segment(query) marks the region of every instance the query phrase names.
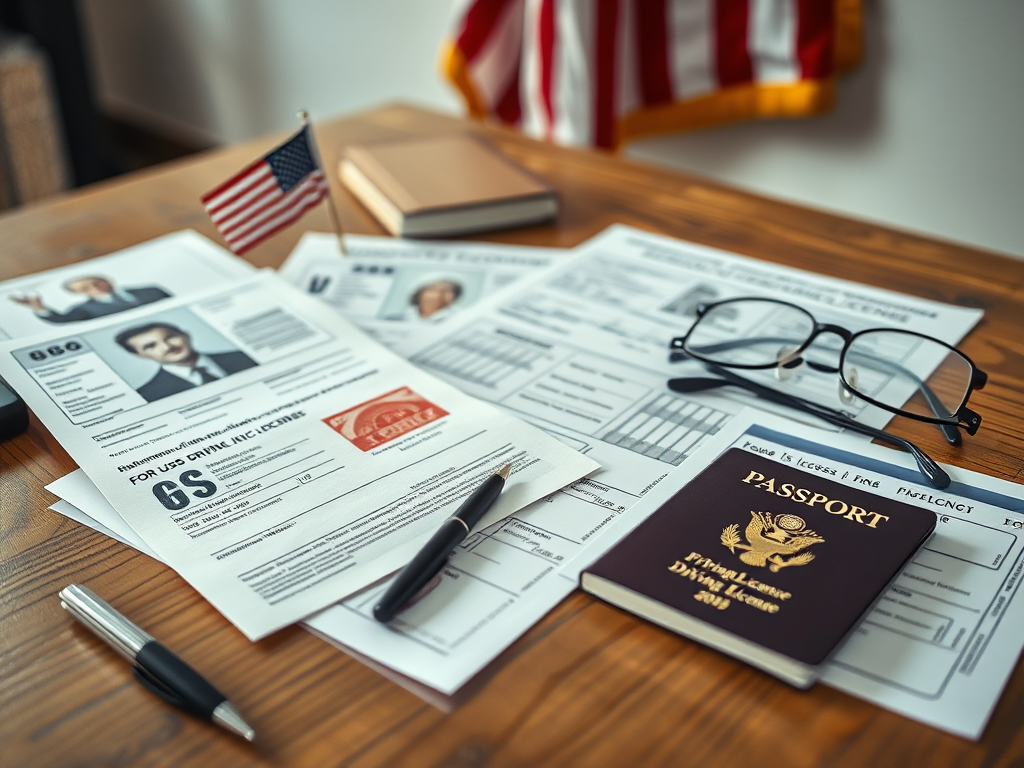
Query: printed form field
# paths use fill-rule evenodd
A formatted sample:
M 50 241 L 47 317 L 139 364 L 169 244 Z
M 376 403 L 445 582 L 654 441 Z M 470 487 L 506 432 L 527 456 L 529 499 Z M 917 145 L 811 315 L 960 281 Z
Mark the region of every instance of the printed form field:
M 987 639 L 1002 616 L 1002 610 L 1019 585 L 1020 563 L 1020 548 L 1015 534 L 955 517 L 942 516 L 932 539 L 916 556 L 838 654 L 834 663 L 926 698 L 938 698 L 954 671 L 970 675 Z M 873 633 L 886 633 L 886 656 L 871 653 Z M 897 670 L 901 684 L 895 682 Z

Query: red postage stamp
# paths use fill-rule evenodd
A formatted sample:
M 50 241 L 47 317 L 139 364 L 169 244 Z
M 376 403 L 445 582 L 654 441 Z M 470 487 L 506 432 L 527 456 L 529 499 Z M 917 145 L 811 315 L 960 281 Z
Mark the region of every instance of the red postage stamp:
M 448 415 L 446 411 L 428 401 L 408 387 L 403 387 L 324 419 L 325 423 L 362 451 L 369 451 Z

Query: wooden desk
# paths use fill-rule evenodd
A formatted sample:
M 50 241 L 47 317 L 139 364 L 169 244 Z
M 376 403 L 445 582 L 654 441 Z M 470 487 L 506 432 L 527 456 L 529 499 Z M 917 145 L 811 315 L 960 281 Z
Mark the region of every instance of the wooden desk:
M 803 694 L 738 663 L 576 592 L 511 647 L 469 701 L 447 716 L 299 628 L 290 628 L 252 645 L 167 567 L 45 509 L 53 500 L 42 487 L 75 467 L 52 435 L 34 421 L 28 434 L 0 447 L 0 763 L 6 765 L 558 766 L 687 766 L 1006 765 L 1024 760 L 1024 670 L 1018 665 L 981 742 L 972 744 L 820 685 Z M 497 147 L 551 182 L 562 193 L 564 209 L 557 224 L 495 235 L 494 241 L 571 247 L 617 221 L 776 262 L 947 302 L 985 308 L 985 318 L 962 347 L 991 377 L 971 403 L 985 418 L 978 436 L 951 450 L 933 427 L 896 418 L 891 429 L 916 441 L 937 459 L 1021 482 L 1024 426 L 1024 263 L 760 198 L 699 179 L 635 164 L 608 155 L 544 146 L 506 131 L 484 130 Z M 197 198 L 272 145 L 276 136 L 105 183 L 0 217 L 0 278 L 5 279 L 110 252 L 186 226 L 218 239 Z M 121 659 L 63 614 L 56 593 L 72 580 L 89 585 L 207 674 L 239 707 L 261 736 L 252 746 L 181 714 L 140 688 Z M 389 107 L 317 127 L 321 149 L 330 171 L 347 143 L 468 130 L 468 124 L 408 107 Z M 322 209 L 250 254 L 259 266 L 279 266 L 305 229 L 328 230 Z M 343 224 L 349 232 L 383 233 L 368 214 L 334 182 Z

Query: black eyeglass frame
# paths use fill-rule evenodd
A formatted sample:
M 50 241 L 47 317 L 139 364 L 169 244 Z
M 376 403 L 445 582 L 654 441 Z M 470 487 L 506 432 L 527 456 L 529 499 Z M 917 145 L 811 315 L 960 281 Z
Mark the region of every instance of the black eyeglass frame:
M 843 413 L 802 398 L 780 391 L 743 377 L 718 365 L 701 361 L 703 365 L 720 378 L 685 377 L 670 379 L 667 384 L 670 390 L 683 394 L 702 392 L 728 385 L 737 386 L 769 401 L 813 415 L 831 424 L 857 432 L 906 450 L 912 454 L 920 471 L 930 485 L 939 489 L 946 489 L 951 483 L 950 477 L 931 457 L 911 441 L 858 422 Z M 683 356 L 687 353 L 679 351 L 671 354 Z M 958 435 L 957 429 L 946 427 Z
M 958 427 L 973 437 L 983 421 L 980 415 L 966 406 L 972 393 L 984 387 L 988 377 L 967 355 L 942 340 L 913 331 L 882 327 L 872 328 L 854 332 L 837 325 L 819 323 L 809 311 L 795 304 L 771 298 L 751 296 L 731 298 L 716 302 L 697 305 L 696 320 L 684 336 L 672 338 L 671 349 L 683 351 L 687 356 L 703 362 L 727 368 L 754 370 L 769 370 L 781 367 L 792 368 L 804 362 L 802 354 L 822 333 L 833 333 L 843 339 L 838 368 L 807 360 L 808 365 L 819 371 L 838 374 L 842 385 L 864 401 L 895 414 L 923 422 Z M 939 344 L 959 356 L 970 366 L 971 374 L 969 383 L 961 402 L 951 417 L 922 415 L 883 403 L 863 393 L 849 383 L 843 373 L 846 355 L 852 343 L 860 336 L 879 331 L 885 331 L 914 336 Z M 777 304 L 797 310 L 808 317 L 814 326 L 807 339 L 791 353 L 791 358 L 783 363 L 749 364 L 726 364 L 714 359 L 710 359 L 686 347 L 687 341 L 709 310 L 725 305 L 746 301 L 757 301 Z M 929 390 L 922 381 L 922 387 L 927 397 Z

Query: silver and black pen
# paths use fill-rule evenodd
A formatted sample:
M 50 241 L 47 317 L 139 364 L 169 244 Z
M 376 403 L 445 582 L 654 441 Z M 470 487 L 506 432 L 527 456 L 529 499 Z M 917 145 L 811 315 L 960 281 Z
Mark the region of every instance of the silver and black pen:
M 164 700 L 193 715 L 213 722 L 225 729 L 250 741 L 254 740 L 255 732 L 226 698 L 188 665 L 169 650 L 114 609 L 89 589 L 73 583 L 59 592 L 61 604 L 70 614 L 132 664 L 134 674 L 144 686 Z
M 433 578 L 444 565 L 452 551 L 465 539 L 497 500 L 511 471 L 511 464 L 506 464 L 483 482 L 441 527 L 397 576 L 373 610 L 374 619 L 387 623 Z

